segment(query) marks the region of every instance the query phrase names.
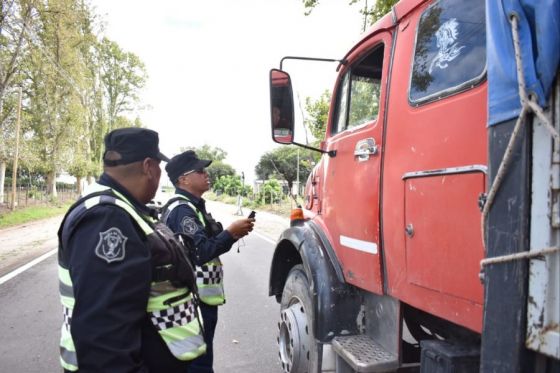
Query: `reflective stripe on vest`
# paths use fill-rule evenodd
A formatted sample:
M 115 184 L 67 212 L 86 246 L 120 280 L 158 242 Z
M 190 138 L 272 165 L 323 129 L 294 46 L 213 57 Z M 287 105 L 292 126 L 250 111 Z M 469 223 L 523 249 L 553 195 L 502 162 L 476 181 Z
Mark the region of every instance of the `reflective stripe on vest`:
M 225 294 L 223 284 L 223 266 L 219 257 L 217 257 L 201 266 L 196 266 L 196 273 L 198 290 L 201 301 L 209 305 L 221 305 L 225 303 Z M 180 194 L 176 194 L 171 198 L 176 198 L 177 197 L 181 199 L 171 203 L 162 216 L 163 222 L 167 224 L 166 221 L 173 209 L 180 205 L 186 204 L 194 211 L 202 225 L 206 227 L 204 216 L 186 196 Z
M 192 295 L 187 288 L 176 288 L 167 281 L 151 284 L 150 296 L 148 300 L 147 311 L 153 324 L 173 355 L 180 360 L 191 360 L 206 352 L 206 347 L 197 317 L 200 317 L 199 310 L 194 304 Z M 61 365 L 65 369 L 71 371 L 78 371 L 77 355 L 71 333 L 71 326 L 72 314 L 75 302 L 72 282 L 69 270 L 59 265 L 59 289 L 61 302 L 63 306 L 63 324 L 61 329 L 60 352 Z M 140 227 L 146 236 L 153 234 L 154 232 L 150 225 L 139 214 L 123 195 L 110 188 L 95 183 L 88 190 L 88 194 L 96 192 L 106 191 L 114 193 L 121 198 L 116 198 L 108 195 L 94 196 L 86 200 L 82 204 L 75 207 L 87 210 L 101 203 L 111 203 L 124 209 Z M 164 303 L 169 299 L 178 299 L 169 305 Z M 65 222 L 66 226 L 71 226 L 70 222 Z
M 78 366 L 77 357 L 73 340 L 70 331 L 72 312 L 75 302 L 70 275 L 68 270 L 63 268 L 59 265 L 58 268 L 60 297 L 63 308 L 63 323 L 61 328 L 60 349 L 60 363 L 63 368 L 70 371 L 78 371 Z

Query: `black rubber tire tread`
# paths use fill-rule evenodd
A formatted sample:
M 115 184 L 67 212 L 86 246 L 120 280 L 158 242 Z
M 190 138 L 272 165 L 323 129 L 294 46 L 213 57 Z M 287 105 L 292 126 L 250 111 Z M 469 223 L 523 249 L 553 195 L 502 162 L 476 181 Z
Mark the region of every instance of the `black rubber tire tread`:
M 303 304 L 304 312 L 307 317 L 307 326 L 306 331 L 308 335 L 308 350 L 303 352 L 309 363 L 307 369 L 302 372 L 289 372 L 292 373 L 319 373 L 320 361 L 319 363 L 318 345 L 315 340 L 312 329 L 313 321 L 313 315 L 312 298 L 310 292 L 310 286 L 308 278 L 302 265 L 298 264 L 293 267 L 289 273 L 283 290 L 281 304 L 281 310 L 285 309 L 294 304 L 296 300 Z

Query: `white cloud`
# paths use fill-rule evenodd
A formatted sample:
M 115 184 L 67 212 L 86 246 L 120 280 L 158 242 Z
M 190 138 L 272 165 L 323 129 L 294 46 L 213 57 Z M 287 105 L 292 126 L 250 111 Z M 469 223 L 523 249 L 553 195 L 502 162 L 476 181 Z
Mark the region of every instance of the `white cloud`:
M 106 36 L 119 43 L 121 47 L 138 55 L 145 62 L 150 79 L 142 95 L 143 102 L 152 108 L 141 113 L 144 124 L 160 133 L 161 149 L 172 156 L 183 146 L 199 146 L 207 144 L 227 150 L 229 163 L 240 172 L 244 170 L 247 180 L 253 179 L 255 165 L 262 154 L 276 146 L 271 139 L 269 127 L 269 98 L 268 75 L 270 68 L 277 68 L 282 57 L 288 55 L 329 58 L 342 58 L 348 49 L 359 39 L 362 21 L 357 6 L 349 6 L 345 0 L 322 1 L 310 16 L 305 17 L 301 0 L 222 0 L 206 1 L 164 0 L 157 2 L 145 0 L 91 0 L 106 22 Z M 283 68 L 292 75 L 295 90 L 303 101 L 306 96 L 318 97 L 325 89 L 331 90 L 334 84 L 336 64 L 299 61 L 286 61 Z M 304 138 L 300 130 L 298 138 Z

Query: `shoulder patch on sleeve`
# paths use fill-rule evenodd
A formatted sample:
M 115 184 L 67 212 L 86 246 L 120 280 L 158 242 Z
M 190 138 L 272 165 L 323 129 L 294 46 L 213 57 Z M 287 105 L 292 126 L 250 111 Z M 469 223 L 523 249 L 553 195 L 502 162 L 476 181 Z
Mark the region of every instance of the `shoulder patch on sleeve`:
M 126 242 L 128 238 L 122 234 L 122 233 L 117 227 L 112 227 L 106 231 L 99 233 L 100 238 L 98 243 L 95 249 L 95 254 L 100 258 L 106 261 L 109 263 L 117 261 L 122 261 L 125 257 L 125 250 Z
M 199 229 L 194 217 L 185 216 L 182 220 L 180 224 L 182 230 L 184 234 L 185 234 L 192 237 L 198 230 Z

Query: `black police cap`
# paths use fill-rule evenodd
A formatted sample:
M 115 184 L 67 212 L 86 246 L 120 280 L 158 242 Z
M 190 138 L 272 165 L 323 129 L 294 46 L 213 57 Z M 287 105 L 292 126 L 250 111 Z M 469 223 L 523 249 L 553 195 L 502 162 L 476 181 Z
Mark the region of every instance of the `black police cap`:
M 159 151 L 159 140 L 158 133 L 152 130 L 143 128 L 132 127 L 130 128 L 121 128 L 113 130 L 105 136 L 105 151 L 103 159 L 106 166 L 114 166 L 127 164 L 143 160 L 146 158 L 153 158 L 167 162 L 170 160 Z
M 203 160 L 199 159 L 195 152 L 191 150 L 189 150 L 182 153 L 171 158 L 171 159 L 166 165 L 165 169 L 171 182 L 175 183 L 181 175 L 188 172 L 208 167 L 212 162 L 211 160 Z

